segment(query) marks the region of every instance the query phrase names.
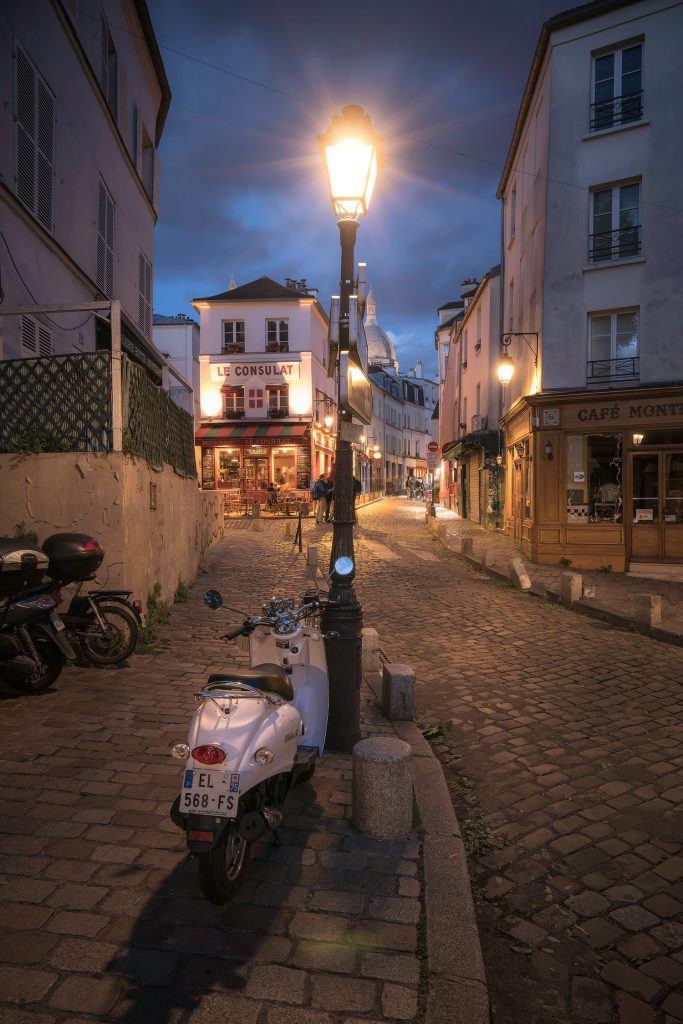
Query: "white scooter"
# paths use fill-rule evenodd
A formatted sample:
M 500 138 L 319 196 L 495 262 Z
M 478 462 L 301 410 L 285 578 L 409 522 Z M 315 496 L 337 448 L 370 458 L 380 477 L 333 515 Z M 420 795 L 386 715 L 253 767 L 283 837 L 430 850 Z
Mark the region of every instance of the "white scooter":
M 250 844 L 278 827 L 284 819 L 282 807 L 291 786 L 311 778 L 318 756 L 323 752 L 328 718 L 328 677 L 323 634 L 311 622 L 321 606 L 321 595 L 308 593 L 298 608 L 294 599 L 274 599 L 263 606 L 263 616 L 245 619 L 241 626 L 222 638 L 230 641 L 240 636 L 249 636 L 250 668 L 231 667 L 209 677 L 206 686 L 195 695 L 200 702 L 190 724 L 187 742 L 174 745 L 172 755 L 186 762 L 180 794 L 171 808 L 172 820 L 186 831 L 188 850 L 198 858 L 200 885 L 205 896 L 214 903 L 226 903 L 235 896 L 246 872 Z M 353 574 L 353 560 L 343 557 L 337 560 L 332 578 L 342 579 Z M 214 611 L 224 605 L 219 591 L 208 590 L 203 600 Z

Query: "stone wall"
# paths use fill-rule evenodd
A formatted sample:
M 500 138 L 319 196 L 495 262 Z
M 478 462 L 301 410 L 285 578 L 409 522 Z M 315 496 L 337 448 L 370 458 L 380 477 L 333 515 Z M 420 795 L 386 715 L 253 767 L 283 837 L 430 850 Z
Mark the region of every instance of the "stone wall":
M 24 456 L 0 455 L 0 535 L 12 536 L 18 524 L 37 533 L 40 543 L 53 532 L 89 532 L 102 543 L 107 554 L 97 578 L 100 585 L 129 587 L 143 602 L 158 581 L 164 598 L 171 601 L 179 579 L 190 582 L 206 549 L 222 535 L 222 494 L 199 491 L 196 480 L 179 477 L 168 465 L 158 472 L 151 469 L 146 462 L 117 453 L 100 454 L 58 453 Z

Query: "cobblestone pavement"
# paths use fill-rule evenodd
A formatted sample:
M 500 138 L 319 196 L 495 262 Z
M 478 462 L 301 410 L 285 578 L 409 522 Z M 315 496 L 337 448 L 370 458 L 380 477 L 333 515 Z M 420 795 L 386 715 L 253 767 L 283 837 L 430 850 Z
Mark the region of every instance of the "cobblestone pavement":
M 195 583 L 188 602 L 174 608 L 157 654 L 137 655 L 128 668 L 115 671 L 68 670 L 51 693 L 30 698 L 0 694 L 0 719 L 3 729 L 0 829 L 0 1023 L 5 1024 L 82 1024 L 101 1020 L 141 1024 L 344 1024 L 412 1020 L 416 1016 L 420 963 L 417 953 L 421 883 L 418 839 L 390 845 L 355 835 L 349 823 L 350 758 L 325 756 L 312 783 L 295 790 L 280 847 L 258 847 L 237 905 L 216 908 L 200 896 L 195 866 L 186 856 L 183 836 L 168 820 L 168 808 L 178 789 L 180 769 L 169 757 L 170 744 L 184 737 L 197 690 L 210 668 L 223 667 L 232 656 L 217 635 L 240 620 L 236 615 L 209 612 L 199 598 L 206 586 L 219 586 L 227 603 L 254 610 L 274 591 L 302 592 L 303 561 L 284 537 L 284 524 L 265 524 L 257 534 L 247 523 L 235 523 L 209 561 L 214 566 Z M 366 699 L 363 719 L 373 732 L 386 729 Z
M 376 626 L 388 658 L 413 664 L 418 672 L 418 712 L 424 721 L 446 724 L 436 746 L 470 843 L 484 848 L 469 862 L 496 1024 L 585 1024 L 672 1024 L 683 1019 L 683 684 L 683 651 L 606 625 L 519 593 L 476 570 L 434 540 L 424 527 L 424 511 L 406 499 L 393 499 L 360 511 L 357 556 L 366 625 Z M 490 826 L 501 845 L 486 850 Z

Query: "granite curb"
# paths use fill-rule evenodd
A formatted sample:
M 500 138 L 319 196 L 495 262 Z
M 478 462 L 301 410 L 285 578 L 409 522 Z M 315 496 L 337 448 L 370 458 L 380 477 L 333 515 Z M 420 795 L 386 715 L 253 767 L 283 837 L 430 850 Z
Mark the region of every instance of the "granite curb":
M 594 603 L 589 599 L 583 598 L 572 603 L 568 610 L 602 621 L 630 632 L 635 632 L 660 642 L 676 646 L 683 646 L 683 634 L 660 627 L 649 627 L 637 623 L 629 616 Z M 484 572 L 489 576 L 514 588 L 514 583 L 509 573 L 502 569 L 499 564 L 487 565 L 483 558 L 457 551 L 447 543 L 445 534 L 436 526 L 432 527 L 431 523 L 438 524 L 439 519 L 427 519 L 427 526 L 444 547 L 470 565 Z M 532 587 L 523 593 L 555 603 L 560 603 L 560 596 L 558 592 L 538 582 L 532 582 Z
M 397 736 L 411 745 L 412 759 L 413 789 L 423 843 L 424 890 L 426 925 L 427 976 L 427 1000 L 425 1024 L 490 1024 L 488 991 L 467 863 L 467 857 L 459 826 L 441 764 L 416 724 L 408 721 L 391 722 Z M 380 702 L 381 677 L 373 675 L 365 680 Z

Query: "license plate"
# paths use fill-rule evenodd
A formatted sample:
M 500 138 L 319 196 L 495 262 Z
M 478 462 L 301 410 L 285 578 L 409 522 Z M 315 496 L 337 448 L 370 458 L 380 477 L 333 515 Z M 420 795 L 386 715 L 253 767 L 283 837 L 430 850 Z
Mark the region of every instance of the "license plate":
M 52 624 L 56 632 L 62 632 L 65 628 L 64 624 L 59 616 L 55 613 L 50 613 L 50 619 Z
M 180 811 L 184 813 L 207 814 L 220 817 L 233 818 L 237 815 L 239 796 L 239 774 L 213 770 L 185 769 L 180 798 Z

